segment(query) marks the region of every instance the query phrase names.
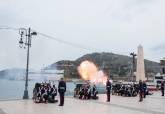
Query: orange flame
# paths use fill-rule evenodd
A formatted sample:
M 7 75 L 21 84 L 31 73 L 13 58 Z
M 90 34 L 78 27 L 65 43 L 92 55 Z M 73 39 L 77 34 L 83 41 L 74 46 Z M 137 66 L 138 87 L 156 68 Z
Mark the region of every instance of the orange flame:
M 83 61 L 78 68 L 78 71 L 82 79 L 87 80 L 88 80 L 93 83 L 101 83 L 106 84 L 107 78 L 107 77 L 102 70 L 98 70 L 98 69 L 94 63 L 86 60 L 87 61 Z

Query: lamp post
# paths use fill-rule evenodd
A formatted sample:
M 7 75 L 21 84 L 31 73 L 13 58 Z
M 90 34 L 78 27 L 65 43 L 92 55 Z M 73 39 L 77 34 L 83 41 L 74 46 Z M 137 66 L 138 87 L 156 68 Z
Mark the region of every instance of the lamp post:
M 134 80 L 134 76 L 135 64 L 135 58 L 137 55 L 133 52 L 129 54 L 132 56 L 132 72 L 131 70 L 132 81 L 136 81 Z
M 31 45 L 31 39 L 33 35 L 37 35 L 37 33 L 35 32 L 31 32 L 31 29 L 30 28 L 26 29 L 24 28 L 20 28 L 19 31 L 20 37 L 21 35 L 19 43 L 20 44 L 20 48 L 22 48 L 26 49 L 27 46 L 27 57 L 26 72 L 25 85 L 24 96 L 23 94 L 23 99 L 29 99 L 28 90 L 28 79 L 29 65 L 29 53 Z

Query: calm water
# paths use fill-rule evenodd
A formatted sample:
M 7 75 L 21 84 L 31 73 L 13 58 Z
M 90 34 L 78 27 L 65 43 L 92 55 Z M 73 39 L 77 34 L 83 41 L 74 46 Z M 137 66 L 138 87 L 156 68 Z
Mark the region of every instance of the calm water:
M 22 99 L 23 94 L 25 86 L 25 81 L 20 81 L 10 80 L 0 79 L 0 99 Z M 69 95 L 73 95 L 73 91 L 75 86 L 73 83 L 67 83 L 67 90 L 66 94 Z M 36 82 L 40 82 L 38 81 L 29 81 L 29 85 L 28 87 L 30 99 L 32 97 L 32 93 L 34 86 Z M 57 88 L 58 83 L 59 82 L 55 82 Z

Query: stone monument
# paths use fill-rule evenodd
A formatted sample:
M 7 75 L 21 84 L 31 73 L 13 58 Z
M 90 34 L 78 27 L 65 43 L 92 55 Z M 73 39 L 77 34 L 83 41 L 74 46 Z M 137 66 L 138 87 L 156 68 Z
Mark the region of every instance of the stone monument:
M 136 76 L 136 81 L 137 81 L 141 80 L 144 81 L 146 80 L 145 76 L 145 72 L 144 59 L 143 47 L 140 45 L 139 44 L 138 49 L 137 59 L 137 63 Z

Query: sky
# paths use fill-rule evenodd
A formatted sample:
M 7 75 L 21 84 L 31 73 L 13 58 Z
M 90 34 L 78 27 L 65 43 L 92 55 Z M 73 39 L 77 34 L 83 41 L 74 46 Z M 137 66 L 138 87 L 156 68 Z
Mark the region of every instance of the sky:
M 30 68 L 37 69 L 44 67 L 53 63 L 59 60 L 74 60 L 80 57 L 85 54 L 95 52 L 111 52 L 119 54 L 129 55 L 130 52 L 137 52 L 137 47 L 141 44 L 144 49 L 144 58 L 147 59 L 159 62 L 159 60 L 165 57 L 165 12 L 164 14 L 165 9 L 164 4 L 165 4 L 165 0 L 0 0 L 0 28 L 6 27 L 21 28 L 26 28 L 31 27 L 33 31 L 39 32 L 70 43 L 72 45 L 68 45 L 64 43 L 58 42 L 55 40 L 47 38 L 39 34 L 32 37 L 32 46 L 30 49 Z M 20 38 L 19 31 L 10 29 L 0 29 L 0 70 L 8 68 L 25 68 L 26 64 L 26 49 L 21 49 L 18 42 Z

